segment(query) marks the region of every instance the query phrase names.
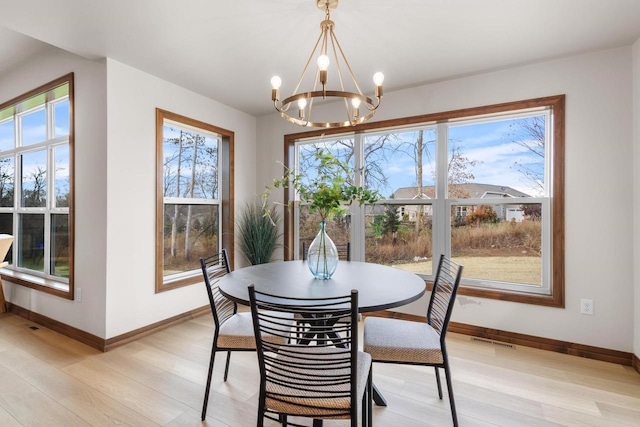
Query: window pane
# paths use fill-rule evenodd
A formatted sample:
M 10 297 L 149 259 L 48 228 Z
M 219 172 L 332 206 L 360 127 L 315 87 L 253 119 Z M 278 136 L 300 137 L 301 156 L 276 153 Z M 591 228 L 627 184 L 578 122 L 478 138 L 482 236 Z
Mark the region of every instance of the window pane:
M 448 154 L 448 163 L 449 197 L 454 198 L 517 197 L 535 197 L 544 196 L 545 138 L 545 115 L 531 117 L 479 123 L 449 127 Z
M 58 137 L 62 136 L 69 135 L 69 125 L 70 121 L 69 116 L 69 101 L 67 100 L 55 104 L 54 109 L 54 137 Z
M 66 145 L 55 146 L 55 178 L 54 182 L 55 196 L 56 196 L 55 201 L 56 207 L 69 207 L 69 198 L 70 194 L 69 190 L 70 186 L 70 178 L 69 173 L 70 169 L 69 164 L 69 146 L 65 144 Z
M 317 214 L 310 214 L 308 206 L 300 206 L 299 250 L 299 259 L 303 259 L 302 251 L 304 242 L 307 250 L 319 231 L 321 217 Z M 350 233 L 351 217 L 348 213 L 344 215 L 336 215 L 333 219 L 327 220 L 325 229 L 327 234 L 336 245 L 343 246 L 350 242 Z
M 164 197 L 218 199 L 218 153 L 220 138 L 211 134 L 186 129 L 171 125 L 165 124 L 163 128 L 164 183 Z
M 0 151 L 4 151 L 14 149 L 15 145 L 14 124 L 14 120 L 9 120 L 0 124 Z
M 387 265 L 392 265 L 404 270 L 427 275 L 431 274 L 432 268 L 432 207 L 428 205 L 370 205 L 366 207 L 365 230 L 365 261 Z M 410 216 L 409 212 L 414 212 Z
M 19 241 L 18 266 L 44 272 L 44 214 L 19 214 L 19 220 L 18 239 Z
M 0 213 L 0 234 L 7 234 L 12 235 L 14 234 L 13 227 L 13 213 Z M 12 263 L 13 257 L 13 249 L 14 245 L 12 245 L 4 260 L 0 260 L 0 262 L 5 261 Z
M 179 205 L 165 204 L 164 209 L 164 268 L 163 275 L 165 276 L 200 268 L 199 258 L 219 252 L 219 205 Z
M 22 190 L 21 207 L 45 207 L 47 195 L 47 180 L 46 153 L 45 149 L 20 155 L 22 170 Z
M 45 109 L 39 109 L 21 117 L 21 125 L 22 145 L 24 146 L 36 143 L 46 141 L 46 114 Z
M 14 207 L 14 157 L 6 157 L 4 158 L 0 158 L 0 207 Z
M 413 131 L 366 136 L 364 140 L 365 164 L 365 184 L 368 189 L 376 190 L 386 198 L 435 198 L 435 145 L 436 133 L 435 129 L 426 128 Z
M 51 216 L 51 254 L 50 258 L 51 262 L 50 267 L 51 274 L 55 276 L 69 278 L 69 216 L 66 214 L 55 214 Z
M 464 278 L 475 279 L 542 286 L 542 212 L 540 204 L 497 204 L 495 205 L 458 205 L 452 207 L 451 253 L 454 260 L 464 265 Z
M 326 171 L 320 169 L 320 161 L 316 156 L 323 153 L 329 153 L 341 162 L 348 165 L 349 170 L 343 171 L 342 176 L 348 183 L 354 183 L 354 178 L 353 174 L 354 166 L 353 149 L 354 143 L 352 138 L 347 138 L 336 140 L 315 142 L 298 145 L 298 172 L 303 175 L 302 179 L 302 183 L 306 185 L 315 180 Z

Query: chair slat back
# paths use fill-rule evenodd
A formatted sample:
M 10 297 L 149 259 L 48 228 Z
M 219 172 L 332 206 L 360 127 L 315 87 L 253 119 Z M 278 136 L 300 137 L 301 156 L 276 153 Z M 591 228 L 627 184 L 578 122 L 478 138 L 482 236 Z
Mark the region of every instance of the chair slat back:
M 204 258 L 200 259 L 201 266 L 209 300 L 217 332 L 222 324 L 237 312 L 237 305 L 232 301 L 221 294 L 218 287 L 219 280 L 225 275 L 230 272 L 227 253 L 226 249 L 222 249 L 220 253 Z
M 339 259 L 342 260 L 351 261 L 351 250 L 350 242 L 344 244 L 335 244 L 338 253 Z M 307 260 L 308 250 L 308 246 L 307 242 L 302 242 L 302 260 Z
M 443 341 L 447 330 L 453 307 L 460 281 L 463 268 L 443 255 L 440 258 L 427 313 L 427 321 L 438 333 Z
M 265 395 L 268 411 L 270 402 L 274 405 L 283 404 L 296 408 L 293 412 L 300 414 L 322 414 L 322 418 L 353 418 L 357 409 L 357 360 L 358 344 L 357 321 L 357 291 L 353 290 L 350 295 L 334 298 L 300 299 L 273 295 L 256 291 L 251 284 L 249 290 L 261 379 L 261 396 Z M 309 319 L 308 328 L 301 339 L 297 338 L 296 331 L 291 322 L 291 313 Z M 344 323 L 335 321 L 345 318 L 350 320 Z M 282 338 L 277 341 L 273 337 Z

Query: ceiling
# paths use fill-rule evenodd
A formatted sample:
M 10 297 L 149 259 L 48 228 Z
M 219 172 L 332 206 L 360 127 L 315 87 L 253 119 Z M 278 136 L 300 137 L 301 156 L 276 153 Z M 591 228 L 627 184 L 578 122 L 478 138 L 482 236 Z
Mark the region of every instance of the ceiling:
M 51 45 L 88 58 L 109 57 L 199 93 L 254 116 L 274 112 L 270 97 L 270 78 L 277 73 L 283 80 L 282 95 L 289 96 L 319 34 L 319 24 L 325 15 L 315 6 L 315 0 L 97 0 L 0 0 L 0 78 Z M 371 77 L 375 71 L 384 71 L 386 92 L 462 76 L 581 53 L 631 44 L 640 38 L 640 0 L 342 0 L 331 16 L 339 40 L 365 94 L 374 92 Z

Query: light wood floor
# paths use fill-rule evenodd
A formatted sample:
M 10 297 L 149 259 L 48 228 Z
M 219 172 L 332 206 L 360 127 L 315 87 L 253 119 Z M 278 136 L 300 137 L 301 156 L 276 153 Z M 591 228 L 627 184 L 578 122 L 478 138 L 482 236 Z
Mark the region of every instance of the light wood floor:
M 101 353 L 75 341 L 36 325 L 12 314 L 1 314 L 0 319 L 0 426 L 109 426 L 120 425 L 143 426 L 201 426 L 200 413 L 213 329 L 210 316 L 203 316 L 167 329 L 106 353 Z M 474 341 L 465 336 L 450 334 L 448 340 L 460 426 L 640 426 L 640 375 L 628 367 L 521 347 L 514 348 Z M 448 400 L 438 400 L 434 374 L 432 368 L 374 364 L 374 381 L 387 399 L 390 406 L 374 408 L 374 425 L 381 427 L 451 426 Z M 225 358 L 219 356 L 216 365 L 206 426 L 255 426 L 258 384 L 257 360 L 254 353 L 233 353 L 228 382 L 221 381 Z M 345 423 L 332 422 L 324 426 L 341 426 Z

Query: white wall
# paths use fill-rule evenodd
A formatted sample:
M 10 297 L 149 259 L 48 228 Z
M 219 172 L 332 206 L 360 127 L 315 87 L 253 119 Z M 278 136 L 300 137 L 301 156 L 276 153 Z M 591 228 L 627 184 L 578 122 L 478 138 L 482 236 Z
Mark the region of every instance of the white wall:
M 634 252 L 634 261 L 640 255 L 640 215 L 638 214 L 640 211 L 640 38 L 633 46 L 632 52 L 633 64 L 632 70 L 633 74 L 633 142 L 634 188 Z M 633 350 L 636 356 L 640 358 L 640 263 L 634 262 L 634 286 L 635 290 L 634 307 L 634 345 Z
M 75 197 L 75 286 L 83 290 L 82 302 L 71 301 L 21 286 L 11 284 L 5 281 L 5 295 L 9 301 L 24 308 L 101 337 L 105 335 L 105 303 L 106 211 L 106 69 L 104 61 L 90 61 L 54 47 L 43 50 L 37 58 L 0 77 L 0 102 L 6 101 L 71 72 L 75 72 Z
M 108 136 L 107 243 L 107 308 L 106 337 L 109 338 L 209 304 L 202 283 L 155 294 L 155 192 L 156 184 L 155 109 L 159 108 L 205 122 L 235 132 L 235 191 L 236 209 L 255 195 L 255 118 L 111 59 L 107 59 Z
M 631 47 L 600 52 L 462 78 L 386 94 L 375 120 L 396 118 L 566 93 L 566 221 L 565 226 L 566 252 L 566 309 L 551 308 L 470 297 L 459 297 L 453 315 L 453 321 L 486 327 L 630 352 L 633 341 L 633 240 L 630 232 L 633 204 L 630 196 L 633 192 L 631 66 Z M 257 188 L 261 188 L 282 171 L 274 161 L 283 159 L 283 134 L 302 131 L 299 127 L 286 123 L 276 113 L 258 118 L 257 157 L 264 160 L 257 165 Z M 579 313 L 579 298 L 593 298 L 595 314 L 590 317 Z M 424 314 L 427 302 L 426 298 L 401 309 L 412 314 Z M 394 76 L 386 76 L 390 82 Z

